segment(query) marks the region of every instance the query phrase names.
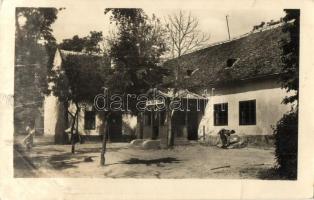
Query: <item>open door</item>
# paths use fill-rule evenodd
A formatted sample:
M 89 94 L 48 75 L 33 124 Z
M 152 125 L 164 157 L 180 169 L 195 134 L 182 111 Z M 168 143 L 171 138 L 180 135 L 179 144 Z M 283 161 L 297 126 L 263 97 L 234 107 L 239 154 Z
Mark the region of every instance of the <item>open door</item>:
M 152 139 L 157 139 L 159 136 L 159 112 L 152 112 Z

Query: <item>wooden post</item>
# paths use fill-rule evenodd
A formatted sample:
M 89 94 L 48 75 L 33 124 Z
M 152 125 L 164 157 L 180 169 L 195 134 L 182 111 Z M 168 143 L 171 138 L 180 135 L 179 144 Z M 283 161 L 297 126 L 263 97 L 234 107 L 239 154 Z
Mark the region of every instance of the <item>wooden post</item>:
M 167 110 L 167 114 L 168 130 L 168 139 L 167 144 L 169 148 L 172 148 L 174 144 L 174 133 L 172 131 L 172 122 L 171 115 L 172 117 L 172 112 L 170 109 L 168 112 Z
M 228 37 L 230 41 L 230 33 L 228 19 L 228 15 L 226 15 L 226 19 L 228 32 Z
M 73 119 L 76 121 L 76 125 L 75 123 L 76 127 L 75 134 L 73 134 L 73 129 L 72 132 L 71 144 L 72 146 L 71 151 L 73 155 L 75 152 L 75 145 L 76 141 L 75 140 L 75 135 L 78 139 L 78 133 L 79 135 L 78 130 L 78 125 L 79 121 L 78 123 L 79 117 L 79 107 L 77 103 L 76 106 L 77 109 L 76 114 L 76 119 Z
M 151 139 L 155 139 L 153 138 L 154 134 L 154 112 L 152 109 L 151 114 Z
M 160 117 L 160 111 L 158 110 L 157 112 L 158 114 L 157 118 L 158 116 L 158 124 L 159 128 L 161 124 Z
M 160 138 L 160 134 L 161 128 L 160 130 L 161 124 L 161 113 L 158 109 L 157 113 L 158 115 L 157 114 L 158 120 L 158 132 L 156 137 L 159 138 Z
M 186 132 L 185 135 L 186 133 L 185 138 L 188 139 L 188 134 L 189 136 L 188 131 L 188 112 L 186 109 L 185 114 L 185 128 Z
M 145 122 L 144 119 L 145 121 L 145 116 L 143 112 L 142 112 L 140 113 L 139 114 L 140 118 L 139 123 L 139 138 L 142 139 L 143 139 L 143 127 Z

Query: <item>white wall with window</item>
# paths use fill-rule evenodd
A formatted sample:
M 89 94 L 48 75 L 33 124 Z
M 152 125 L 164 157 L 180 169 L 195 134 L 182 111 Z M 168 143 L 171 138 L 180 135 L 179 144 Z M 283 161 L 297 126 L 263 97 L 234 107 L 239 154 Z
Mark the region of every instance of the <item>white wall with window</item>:
M 228 103 L 221 103 L 217 104 L 214 104 L 213 110 L 214 116 L 213 114 L 214 126 L 224 126 L 228 125 Z
M 201 120 L 198 133 L 201 137 L 203 134 L 203 130 L 205 130 L 205 134 L 216 135 L 222 128 L 235 130 L 237 134 L 244 135 L 269 135 L 273 133 L 272 126 L 274 126 L 284 113 L 290 110 L 291 106 L 289 105 L 285 105 L 281 103 L 283 98 L 288 95 L 285 90 L 281 89 L 276 80 L 277 79 L 268 79 L 264 80 L 252 81 L 221 88 L 215 88 L 208 96 L 209 101 L 205 109 L 205 113 Z

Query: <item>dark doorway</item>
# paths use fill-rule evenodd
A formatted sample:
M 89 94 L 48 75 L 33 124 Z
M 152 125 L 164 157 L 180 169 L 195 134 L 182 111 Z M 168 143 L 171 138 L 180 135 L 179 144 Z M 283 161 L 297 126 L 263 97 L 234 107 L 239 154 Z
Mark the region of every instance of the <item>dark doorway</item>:
M 187 125 L 188 135 L 188 140 L 198 140 L 198 112 L 194 111 L 191 111 L 187 113 L 188 121 Z
M 159 136 L 159 112 L 153 112 L 152 115 L 152 139 L 157 139 Z
M 153 132 L 152 139 L 157 139 L 159 135 L 159 127 L 157 126 L 153 126 Z
M 108 120 L 108 138 L 110 141 L 120 139 L 122 136 L 122 117 L 121 113 L 112 113 Z

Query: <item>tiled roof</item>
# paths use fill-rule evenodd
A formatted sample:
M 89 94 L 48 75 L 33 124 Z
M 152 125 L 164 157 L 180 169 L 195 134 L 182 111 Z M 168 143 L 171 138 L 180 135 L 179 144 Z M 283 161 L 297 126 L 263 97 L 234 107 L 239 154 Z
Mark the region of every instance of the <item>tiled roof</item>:
M 267 76 L 280 73 L 281 59 L 281 54 L 280 41 L 288 36 L 287 33 L 282 33 L 282 25 L 264 30 L 248 34 L 236 39 L 213 45 L 203 49 L 182 56 L 178 59 L 173 59 L 164 63 L 164 66 L 171 69 L 175 72 L 176 65 L 179 65 L 179 77 L 181 77 L 182 82 L 188 85 L 188 88 L 199 87 L 222 83 Z M 174 77 L 167 77 L 165 82 L 173 82 Z M 235 59 L 229 61 L 234 64 L 230 67 L 227 66 L 228 59 Z M 187 71 L 188 71 L 193 73 L 189 77 Z

